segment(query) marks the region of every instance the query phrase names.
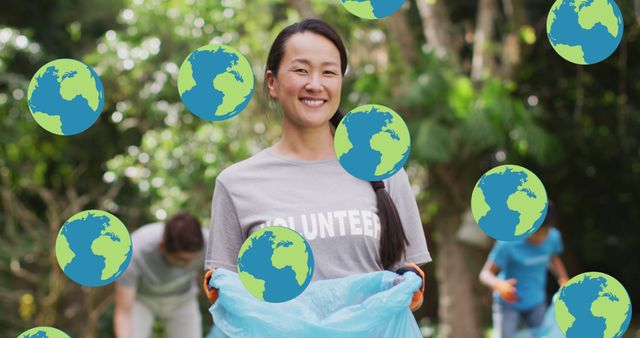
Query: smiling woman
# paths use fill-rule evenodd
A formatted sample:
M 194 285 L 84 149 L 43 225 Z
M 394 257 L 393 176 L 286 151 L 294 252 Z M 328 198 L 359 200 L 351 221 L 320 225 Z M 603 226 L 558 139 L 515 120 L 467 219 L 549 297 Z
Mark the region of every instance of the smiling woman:
M 207 250 L 205 265 L 210 271 L 208 277 L 218 268 L 236 271 L 239 250 L 245 240 L 254 232 L 269 226 L 286 226 L 298 232 L 308 241 L 315 259 L 313 281 L 337 278 L 383 270 L 396 271 L 409 263 L 417 274 L 422 275 L 418 265 L 431 261 L 417 205 L 405 171 L 401 170 L 385 181 L 367 182 L 352 176 L 342 168 L 335 154 L 333 133 L 344 115 L 339 110 L 343 79 L 347 66 L 347 51 L 339 35 L 323 20 L 309 19 L 288 26 L 277 35 L 268 55 L 265 76 L 265 91 L 283 110 L 282 135 L 272 146 L 222 171 L 217 177 L 213 196 L 210 240 Z M 414 310 L 421 303 L 422 292 L 421 288 L 411 305 Z M 209 288 L 205 280 L 211 301 L 217 300 L 217 291 Z

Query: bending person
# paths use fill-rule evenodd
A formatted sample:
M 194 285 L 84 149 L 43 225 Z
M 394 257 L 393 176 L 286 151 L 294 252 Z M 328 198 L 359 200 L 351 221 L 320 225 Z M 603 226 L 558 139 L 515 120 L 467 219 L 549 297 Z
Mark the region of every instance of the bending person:
M 116 281 L 115 296 L 114 330 L 117 338 L 147 338 L 151 335 L 154 319 L 159 318 L 164 324 L 168 338 L 202 338 L 201 315 L 197 299 L 196 277 L 202 273 L 204 239 L 208 236 L 206 230 L 202 229 L 197 219 L 185 212 L 174 215 L 164 223 L 154 223 L 141 227 L 132 233 L 133 254 L 131 262 L 124 274 Z

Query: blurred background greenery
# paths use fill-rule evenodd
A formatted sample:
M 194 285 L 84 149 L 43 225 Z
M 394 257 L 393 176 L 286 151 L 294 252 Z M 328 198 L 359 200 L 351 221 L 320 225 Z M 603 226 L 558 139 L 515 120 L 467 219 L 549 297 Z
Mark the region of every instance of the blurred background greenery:
M 346 111 L 363 104 L 378 103 L 392 107 L 404 117 L 412 133 L 412 154 L 406 168 L 415 191 L 434 262 L 427 266 L 427 293 L 424 307 L 415 314 L 425 336 L 452 337 L 481 337 L 490 326 L 490 293 L 478 283 L 477 274 L 492 242 L 478 233 L 469 211 L 472 186 L 486 170 L 503 163 L 523 164 L 543 180 L 550 198 L 558 204 L 566 249 L 564 257 L 571 275 L 593 270 L 611 274 L 625 285 L 635 305 L 640 303 L 640 259 L 637 250 L 640 239 L 640 79 L 639 0 L 618 2 L 626 22 L 620 48 L 608 59 L 592 66 L 575 66 L 555 54 L 546 37 L 546 15 L 553 1 L 531 0 L 407 0 L 401 11 L 385 19 L 369 21 L 350 15 L 337 1 L 315 0 L 29 0 L 4 0 L 0 14 L 0 304 L 0 337 L 13 337 L 35 325 L 57 326 L 75 337 L 112 337 L 113 287 L 81 288 L 62 275 L 54 255 L 54 238 L 64 220 L 82 209 L 102 209 L 115 214 L 132 230 L 151 221 L 162 220 L 181 208 L 194 213 L 207 225 L 215 177 L 222 169 L 270 145 L 279 134 L 280 113 L 269 102 L 261 89 L 267 51 L 276 34 L 288 24 L 306 17 L 319 17 L 331 23 L 344 38 L 349 52 L 349 70 L 344 81 L 341 108 Z M 241 51 L 252 64 L 257 85 L 251 102 L 245 111 L 227 122 L 206 122 L 185 110 L 177 91 L 177 74 L 182 61 L 193 50 L 208 43 L 225 43 Z M 97 124 L 77 136 L 65 137 L 53 135 L 40 128 L 29 115 L 25 91 L 36 69 L 56 58 L 74 58 L 89 64 L 101 77 L 105 90 L 105 106 Z M 625 337 L 640 337 L 637 318 Z M 211 325 L 211 317 L 205 313 L 205 327 Z

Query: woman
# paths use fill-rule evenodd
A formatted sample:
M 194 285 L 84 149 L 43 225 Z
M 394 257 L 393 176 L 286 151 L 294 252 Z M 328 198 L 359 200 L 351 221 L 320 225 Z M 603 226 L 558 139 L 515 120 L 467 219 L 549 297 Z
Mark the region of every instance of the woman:
M 369 182 L 357 179 L 343 169 L 336 157 L 333 145 L 333 134 L 343 115 L 339 110 L 342 83 L 347 65 L 346 49 L 337 33 L 322 20 L 310 19 L 288 26 L 276 38 L 269 52 L 265 74 L 265 85 L 269 96 L 281 106 L 283 111 L 282 136 L 275 144 L 245 160 L 226 168 L 217 178 L 213 197 L 210 239 L 205 258 L 205 288 L 211 301 L 217 300 L 217 290 L 208 290 L 208 280 L 216 267 L 235 271 L 240 247 L 250 234 L 266 226 L 287 226 L 297 231 L 310 243 L 315 259 L 314 280 L 338 278 L 353 274 L 371 272 L 386 269 L 401 273 L 410 268 L 424 279 L 424 274 L 417 265 L 431 261 L 416 203 L 405 171 L 401 170 L 385 181 Z M 413 311 L 421 305 L 424 283 L 423 288 L 415 294 L 410 305 Z

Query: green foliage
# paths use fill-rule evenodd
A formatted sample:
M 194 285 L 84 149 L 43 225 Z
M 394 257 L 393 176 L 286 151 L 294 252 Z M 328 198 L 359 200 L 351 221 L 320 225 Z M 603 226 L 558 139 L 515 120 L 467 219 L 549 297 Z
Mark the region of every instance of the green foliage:
M 489 77 L 476 86 L 467 76 L 459 74 L 452 65 L 433 58 L 425 66 L 426 72 L 415 77 L 413 87 L 407 96 L 408 110 L 417 112 L 408 123 L 413 127 L 415 156 L 418 160 L 433 164 L 442 163 L 462 163 L 467 159 L 494 152 L 500 149 L 512 149 L 513 159 L 531 157 L 539 162 L 550 163 L 558 160 L 562 155 L 562 150 L 554 136 L 550 134 L 540 127 L 541 110 L 532 107 L 528 107 L 515 94 L 517 87 L 512 83 L 506 83 L 497 77 Z
M 281 134 L 277 112 L 262 91 L 264 66 L 270 43 L 283 27 L 302 18 L 287 0 L 186 1 L 180 0 L 124 0 L 52 1 L 37 0 L 17 2 L 0 13 L 0 208 L 0 308 L 30 310 L 22 295 L 34 295 L 36 312 L 20 317 L 17 311 L 0 320 L 0 330 L 14 336 L 24 327 L 33 325 L 54 285 L 49 278 L 34 278 L 29 276 L 52 276 L 57 267 L 45 259 L 52 243 L 50 222 L 78 208 L 100 208 L 115 213 L 132 230 L 147 222 L 165 218 L 181 208 L 192 212 L 206 224 L 216 175 L 227 167 L 271 144 Z M 522 44 L 522 61 L 511 82 L 494 74 L 475 84 L 467 73 L 472 43 L 465 37 L 477 10 L 477 4 L 458 0 L 445 3 L 452 19 L 451 32 L 460 48 L 459 64 L 424 51 L 423 28 L 413 0 L 406 12 L 418 59 L 414 65 L 406 62 L 384 20 L 358 20 L 342 9 L 338 2 L 311 0 L 312 9 L 337 29 L 349 50 L 349 71 L 344 80 L 341 108 L 346 111 L 364 104 L 376 103 L 391 107 L 402 115 L 412 132 L 412 153 L 407 170 L 416 186 L 423 219 L 431 223 L 450 206 L 440 201 L 456 188 L 465 193 L 472 179 L 499 162 L 520 163 L 535 171 L 545 183 L 549 195 L 557 201 L 575 252 L 587 252 L 576 260 L 580 266 L 604 267 L 621 276 L 626 285 L 638 282 L 634 248 L 640 209 L 636 207 L 640 175 L 640 113 L 640 69 L 637 65 L 638 34 L 625 33 L 621 47 L 607 62 L 579 69 L 553 54 L 535 21 L 525 23 L 515 30 Z M 92 66 L 101 77 L 105 88 L 105 107 L 99 120 L 87 131 L 73 137 L 59 137 L 42 130 L 29 115 L 26 98 L 28 82 L 37 69 L 48 61 L 64 57 L 76 58 Z M 256 82 L 253 98 L 246 110 L 228 122 L 201 121 L 183 106 L 177 90 L 177 70 L 190 52 L 208 43 L 225 43 L 241 51 L 252 64 Z M 63 291 L 53 314 L 74 312 L 70 318 L 58 317 L 51 322 L 68 324 L 74 336 L 80 335 L 89 317 L 83 310 L 89 295 L 70 285 Z M 549 7 L 526 1 L 527 18 L 544 18 Z M 442 181 L 434 173 L 436 167 L 452 172 L 456 186 L 443 189 Z M 98 336 L 111 326 L 108 317 L 100 317 Z M 624 32 L 637 32 L 637 22 L 628 19 Z M 630 258 L 621 263 L 608 260 L 610 253 Z M 498 41 L 489 45 L 495 56 L 502 43 Z M 498 37 L 504 36 L 506 27 L 497 24 Z M 437 243 L 441 233 L 427 233 Z

